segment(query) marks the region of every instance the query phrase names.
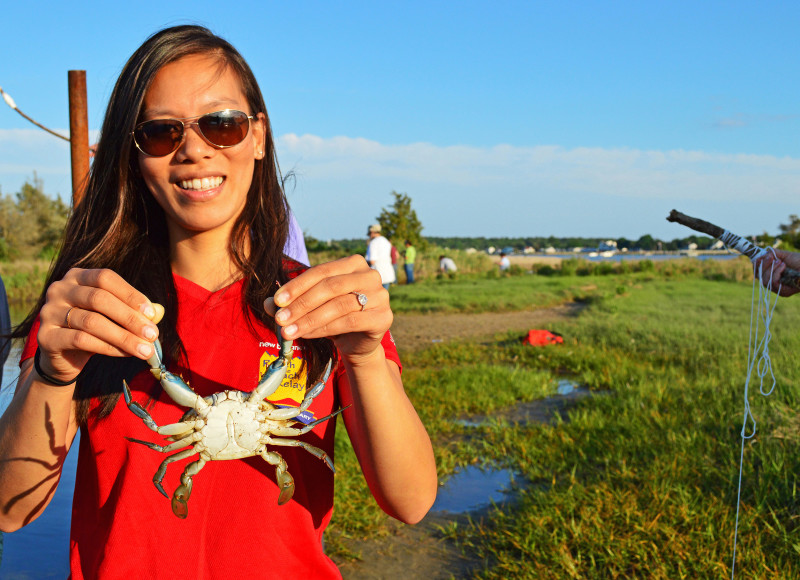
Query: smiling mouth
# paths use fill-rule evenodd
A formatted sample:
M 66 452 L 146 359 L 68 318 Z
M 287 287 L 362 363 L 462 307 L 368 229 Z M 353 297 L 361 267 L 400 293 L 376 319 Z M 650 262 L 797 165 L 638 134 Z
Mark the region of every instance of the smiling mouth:
M 178 186 L 185 190 L 202 191 L 214 188 L 220 186 L 225 179 L 221 175 L 216 177 L 208 177 L 182 180 L 178 181 Z

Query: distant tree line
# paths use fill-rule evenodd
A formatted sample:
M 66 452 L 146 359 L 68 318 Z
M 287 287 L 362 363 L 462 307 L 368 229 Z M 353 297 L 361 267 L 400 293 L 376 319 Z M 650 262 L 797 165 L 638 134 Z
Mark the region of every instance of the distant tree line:
M 560 252 L 568 252 L 575 248 L 597 248 L 603 241 L 614 240 L 619 249 L 650 251 L 674 251 L 687 248 L 692 243 L 703 251 L 716 241 L 706 236 L 691 235 L 666 241 L 645 234 L 637 239 L 619 238 L 535 236 L 523 237 L 458 237 L 422 236 L 423 225 L 411 205 L 413 200 L 406 194 L 392 191 L 393 203 L 383 209 L 374 220 L 382 225 L 382 233 L 402 251 L 403 242 L 408 238 L 419 250 L 431 246 L 456 250 L 474 249 L 484 251 L 491 247 L 498 249 L 511 247 L 518 252 L 530 247 L 538 251 L 551 247 Z M 70 209 L 59 197 L 54 199 L 44 193 L 42 181 L 34 174 L 33 180 L 25 182 L 19 192 L 13 195 L 0 193 L 0 261 L 36 258 L 51 259 L 57 250 Z M 365 254 L 368 236 L 328 241 L 321 241 L 306 233 L 305 240 L 309 252 L 331 252 L 344 254 Z M 788 223 L 779 225 L 781 246 L 786 249 L 800 249 L 800 217 L 790 214 Z M 747 237 L 762 245 L 773 245 L 776 238 L 765 232 L 761 235 Z
M 70 209 L 59 197 L 54 199 L 44 193 L 42 180 L 35 175 L 31 181 L 26 181 L 19 192 L 13 195 L 0 195 L 0 261 L 37 258 L 50 260 L 57 251 Z
M 597 248 L 601 242 L 612 240 L 616 242 L 619 249 L 626 248 L 630 251 L 679 251 L 687 248 L 692 244 L 696 244 L 698 250 L 707 250 L 717 240 L 701 235 L 692 235 L 682 238 L 675 238 L 671 240 L 663 240 L 645 235 L 635 240 L 609 237 L 599 238 L 564 237 L 450 237 L 428 236 L 424 238 L 427 244 L 437 247 L 458 250 L 476 249 L 483 252 L 492 246 L 498 250 L 510 247 L 516 252 L 521 252 L 526 248 L 531 247 L 540 252 L 549 247 L 553 248 L 558 252 L 570 252 L 575 248 Z M 366 238 L 340 239 L 323 242 L 306 235 L 306 241 L 310 252 L 318 252 L 334 250 L 344 253 L 364 253 L 366 249 Z M 747 237 L 761 245 L 772 245 L 776 238 L 766 233 L 761 235 Z M 791 242 L 782 244 L 788 249 L 800 249 L 800 219 L 798 219 L 797 230 Z M 785 242 L 789 241 L 782 234 L 781 239 Z
M 691 242 L 697 245 L 697 249 L 707 249 L 715 240 L 705 236 L 691 236 L 665 241 L 646 235 L 636 240 L 630 240 L 626 238 L 586 238 L 572 237 L 558 238 L 553 236 L 545 237 L 449 237 L 428 236 L 425 239 L 428 244 L 438 247 L 459 250 L 475 249 L 483 252 L 492 246 L 497 249 L 512 248 L 517 252 L 521 252 L 526 248 L 531 247 L 538 251 L 551 247 L 560 252 L 570 252 L 575 248 L 597 248 L 601 242 L 612 240 L 616 242 L 619 249 L 626 248 L 632 251 L 638 250 L 645 251 L 675 251 L 687 248 Z M 307 236 L 306 241 L 310 252 L 319 251 L 339 250 L 362 254 L 366 248 L 366 239 L 342 239 L 323 242 Z
M 648 234 L 635 239 L 604 237 L 536 237 L 458 237 L 422 236 L 423 226 L 411 204 L 412 200 L 407 194 L 391 191 L 395 203 L 383 209 L 375 221 L 381 224 L 383 234 L 400 248 L 406 239 L 420 249 L 425 249 L 428 245 L 456 250 L 474 249 L 484 251 L 492 247 L 498 250 L 508 248 L 520 253 L 528 247 L 538 251 L 552 248 L 559 252 L 569 252 L 576 248 L 596 248 L 608 240 L 616 242 L 617 248 L 632 251 L 676 251 L 688 248 L 693 243 L 699 251 L 707 249 L 716 241 L 708 236 L 694 235 L 668 240 L 657 239 Z M 335 240 L 324 242 L 306 234 L 306 243 L 309 252 L 365 253 L 367 244 L 366 237 Z M 792 214 L 789 225 L 781 225 L 782 241 L 790 248 L 800 248 L 800 217 Z M 772 245 L 776 239 L 766 233 L 749 237 L 762 245 Z
M 576 248 L 596 248 L 603 242 L 614 241 L 619 249 L 627 248 L 632 251 L 675 251 L 686 249 L 692 243 L 697 245 L 697 249 L 706 250 L 717 240 L 703 235 L 694 235 L 666 240 L 655 238 L 648 234 L 634 240 L 623 237 L 618 238 L 610 237 L 535 237 L 445 237 L 429 236 L 425 238 L 432 244 L 442 247 L 463 250 L 471 248 L 482 250 L 492 247 L 499 249 L 510 247 L 519 252 L 531 247 L 538 251 L 551 247 L 560 252 L 568 252 Z M 762 245 L 771 245 L 775 238 L 766 234 L 759 236 L 753 236 L 747 239 L 754 239 Z M 798 220 L 797 238 L 800 243 L 800 220 Z

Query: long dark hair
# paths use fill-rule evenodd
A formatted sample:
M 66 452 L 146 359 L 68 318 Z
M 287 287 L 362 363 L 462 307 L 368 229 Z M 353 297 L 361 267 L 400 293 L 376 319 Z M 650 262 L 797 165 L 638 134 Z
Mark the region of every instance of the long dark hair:
M 137 153 L 131 135 L 139 119 L 146 92 L 161 68 L 186 56 L 201 54 L 217 58 L 238 76 L 252 114 L 263 112 L 266 126 L 264 158 L 255 162 L 253 179 L 244 208 L 233 226 L 229 249 L 233 261 L 244 277 L 244 308 L 247 321 L 255 318 L 268 325 L 274 323 L 263 310 L 264 299 L 275 294 L 276 282 L 285 283 L 298 265 L 287 262 L 283 253 L 288 234 L 288 209 L 265 103 L 254 75 L 245 60 L 233 46 L 204 27 L 185 25 L 164 29 L 149 37 L 129 59 L 121 73 L 110 98 L 95 156 L 83 198 L 68 219 L 60 253 L 52 265 L 44 288 L 62 278 L 72 267 L 112 269 L 155 302 L 165 305 L 166 314 L 158 329 L 167 360 L 173 362 L 185 359 L 185 351 L 176 330 L 178 305 L 169 259 L 169 243 L 164 212 L 149 192 L 140 172 Z M 79 376 L 75 393 L 79 424 L 87 420 L 91 398 L 102 398 L 99 417 L 107 415 L 117 403 L 121 389 L 121 378 L 142 370 L 142 361 L 134 358 L 124 359 L 94 355 Z M 323 366 L 334 353 L 331 340 L 306 340 L 306 358 L 309 378 L 318 376 Z M 18 338 L 28 335 L 45 301 L 44 291 L 33 310 L 11 336 Z

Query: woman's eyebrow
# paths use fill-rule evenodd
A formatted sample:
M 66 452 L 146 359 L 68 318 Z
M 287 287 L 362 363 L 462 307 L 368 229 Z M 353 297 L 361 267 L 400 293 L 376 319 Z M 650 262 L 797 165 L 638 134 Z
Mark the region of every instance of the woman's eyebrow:
M 238 100 L 231 98 L 221 98 L 202 104 L 203 109 L 210 109 L 206 112 L 212 112 L 227 108 L 231 108 L 230 105 L 241 106 Z M 142 116 L 152 118 L 192 118 L 190 117 L 182 117 L 175 114 L 172 110 L 164 108 L 151 108 L 142 111 Z

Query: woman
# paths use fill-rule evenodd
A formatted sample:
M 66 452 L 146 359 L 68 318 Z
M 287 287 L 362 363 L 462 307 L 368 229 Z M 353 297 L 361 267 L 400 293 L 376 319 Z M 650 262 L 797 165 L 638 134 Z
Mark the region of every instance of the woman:
M 154 473 L 166 456 L 125 437 L 163 443 L 120 399 L 123 378 L 130 384 L 133 402 L 145 408 L 159 426 L 178 422 L 186 409 L 175 404 L 146 370 L 156 337 L 164 345 L 166 366 L 204 396 L 228 389 L 252 390 L 266 366 L 278 356 L 274 325 L 296 345 L 286 399 L 302 400 L 302 388 L 318 377 L 331 357 L 338 361 L 337 370 L 309 409 L 318 419 L 345 405 L 344 421 L 370 490 L 383 511 L 404 522 L 418 522 L 435 498 L 436 474 L 430 441 L 403 389 L 398 359 L 388 331 L 393 316 L 378 274 L 358 255 L 305 270 L 282 255 L 287 235 L 287 213 L 266 108 L 252 72 L 234 47 L 199 26 L 179 26 L 156 33 L 137 50 L 125 66 L 111 96 L 85 197 L 68 221 L 62 250 L 49 275 L 46 291 L 15 336 L 28 336 L 15 398 L 0 423 L 0 530 L 13 531 L 37 518 L 52 496 L 65 456 L 79 428 L 81 433 L 69 559 L 73 578 L 156 577 L 340 577 L 335 565 L 322 553 L 321 538 L 332 511 L 333 475 L 324 462 L 300 447 L 278 447 L 296 484 L 292 500 L 279 506 L 275 469 L 260 457 L 208 463 L 195 478 L 186 520 L 177 518 L 153 486 Z M 299 438 L 333 456 L 334 421 L 326 421 Z M 163 483 L 173 490 L 189 458 L 169 465 Z M 154 303 L 166 305 L 166 318 L 156 326 Z

